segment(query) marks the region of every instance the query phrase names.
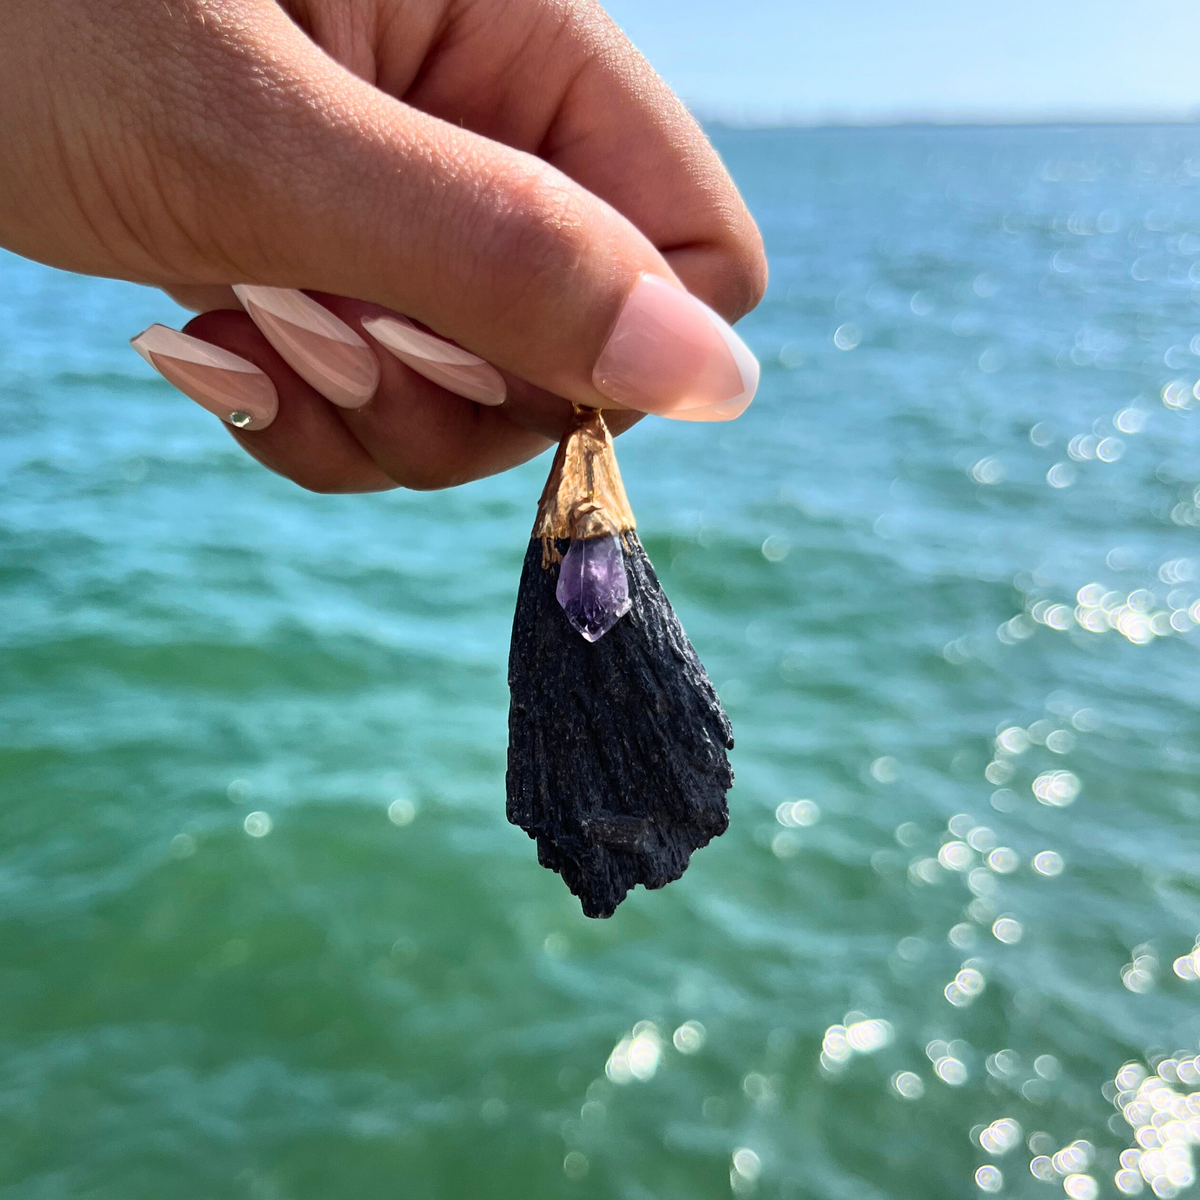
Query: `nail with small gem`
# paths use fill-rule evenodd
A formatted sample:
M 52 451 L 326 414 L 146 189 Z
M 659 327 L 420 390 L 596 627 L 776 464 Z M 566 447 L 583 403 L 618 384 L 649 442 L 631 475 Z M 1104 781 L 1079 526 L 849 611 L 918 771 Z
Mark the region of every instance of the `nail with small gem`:
M 156 323 L 132 339 L 130 344 L 141 357 L 170 383 L 202 407 L 237 428 L 248 431 L 264 430 L 275 419 L 278 409 L 277 392 L 270 378 L 254 364 L 222 348 Z

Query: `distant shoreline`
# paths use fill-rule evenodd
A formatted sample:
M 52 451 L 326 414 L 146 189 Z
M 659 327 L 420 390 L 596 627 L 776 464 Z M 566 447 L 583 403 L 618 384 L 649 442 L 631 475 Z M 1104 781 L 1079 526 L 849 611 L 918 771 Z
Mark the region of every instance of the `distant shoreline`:
M 847 131 L 953 129 L 1014 129 L 1119 128 L 1130 127 L 1153 128 L 1200 127 L 1200 111 L 1191 116 L 1167 117 L 1112 116 L 1104 117 L 1072 116 L 1037 118 L 960 118 L 918 117 L 873 120 L 781 118 L 777 120 L 738 119 L 709 116 L 697 111 L 696 115 L 706 129 L 748 131 L 804 131 L 843 130 Z

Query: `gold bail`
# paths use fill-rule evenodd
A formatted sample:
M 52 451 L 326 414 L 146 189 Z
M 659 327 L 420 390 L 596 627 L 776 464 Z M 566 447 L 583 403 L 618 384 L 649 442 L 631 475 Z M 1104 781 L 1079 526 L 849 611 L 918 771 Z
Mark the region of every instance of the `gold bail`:
M 532 537 L 543 540 L 543 567 L 560 560 L 555 539 L 580 539 L 622 534 L 634 530 L 636 524 L 620 475 L 612 438 L 600 410 L 573 404 L 574 424 L 561 440 L 540 500 Z

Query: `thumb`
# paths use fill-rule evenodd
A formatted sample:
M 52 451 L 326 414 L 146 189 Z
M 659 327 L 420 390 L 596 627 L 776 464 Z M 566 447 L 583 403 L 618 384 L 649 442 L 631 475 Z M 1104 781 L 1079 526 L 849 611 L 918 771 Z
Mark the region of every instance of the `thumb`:
M 236 116 L 242 148 L 257 147 L 250 161 L 270 164 L 235 194 L 233 218 L 245 246 L 234 258 L 248 277 L 227 282 L 318 290 L 372 301 L 407 315 L 510 373 L 577 403 L 600 407 L 617 405 L 649 412 L 681 412 L 719 405 L 723 417 L 748 405 L 758 383 L 758 363 L 721 316 L 685 290 L 659 251 L 620 213 L 546 162 L 413 109 L 345 71 L 285 21 L 273 31 L 272 75 L 239 98 Z

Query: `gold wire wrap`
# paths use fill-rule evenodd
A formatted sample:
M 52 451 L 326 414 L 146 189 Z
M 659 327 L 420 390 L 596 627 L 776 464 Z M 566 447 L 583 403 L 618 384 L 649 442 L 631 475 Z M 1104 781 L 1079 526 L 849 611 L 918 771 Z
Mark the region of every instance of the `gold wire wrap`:
M 544 568 L 561 559 L 555 544 L 556 539 L 579 539 L 613 535 L 620 536 L 635 529 L 636 523 L 626 495 L 615 456 L 613 440 L 600 411 L 575 405 L 574 410 L 575 425 L 560 442 L 539 504 L 532 537 L 542 539 Z

